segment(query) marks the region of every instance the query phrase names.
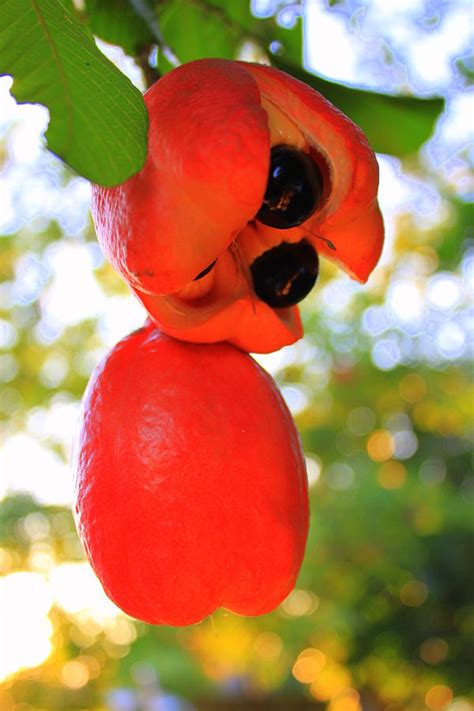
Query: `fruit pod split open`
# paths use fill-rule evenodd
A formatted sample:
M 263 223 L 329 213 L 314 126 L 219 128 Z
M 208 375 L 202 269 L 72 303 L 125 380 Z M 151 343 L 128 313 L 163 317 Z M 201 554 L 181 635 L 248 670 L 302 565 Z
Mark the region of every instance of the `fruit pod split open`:
M 378 170 L 375 157 L 362 131 L 316 91 L 282 71 L 262 65 L 209 58 L 182 65 L 159 80 L 144 95 L 149 114 L 148 155 L 144 169 L 123 184 L 112 188 L 93 186 L 92 209 L 98 237 L 106 255 L 141 300 L 154 322 L 166 333 L 182 340 L 209 343 L 226 340 L 249 352 L 269 352 L 296 341 L 303 333 L 297 304 L 310 292 L 318 276 L 320 255 L 334 261 L 359 282 L 366 281 L 380 257 L 383 241 L 383 225 L 377 202 Z
M 308 528 L 307 480 L 303 455 L 293 420 L 272 378 L 248 355 L 228 344 L 204 345 L 179 342 L 150 326 L 139 330 L 118 343 L 93 373 L 84 397 L 79 432 L 75 447 L 75 515 L 78 531 L 89 560 L 109 597 L 125 612 L 148 623 L 180 626 L 196 623 L 220 607 L 245 615 L 265 614 L 277 606 L 292 590 L 303 558 Z

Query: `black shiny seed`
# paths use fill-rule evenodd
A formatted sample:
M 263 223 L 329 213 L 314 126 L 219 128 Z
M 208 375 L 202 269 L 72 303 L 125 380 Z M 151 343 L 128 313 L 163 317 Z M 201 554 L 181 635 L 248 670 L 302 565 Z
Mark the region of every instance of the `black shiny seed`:
M 218 260 L 215 260 L 210 264 L 196 276 L 193 280 L 194 281 L 200 280 L 202 278 L 208 274 L 214 267 L 217 261 Z
M 250 268 L 252 276 L 255 292 L 260 299 L 272 307 L 281 308 L 295 305 L 307 296 L 316 282 L 319 271 L 319 260 L 316 252 L 309 242 L 303 240 L 298 243 L 283 243 L 265 252 L 253 262 Z
M 323 188 L 323 179 L 320 169 L 309 155 L 288 145 L 278 145 L 272 148 L 269 175 L 265 194 L 262 206 L 256 216 L 257 220 L 265 224 L 278 229 L 285 229 L 297 226 L 306 221 L 317 208 L 321 200 Z

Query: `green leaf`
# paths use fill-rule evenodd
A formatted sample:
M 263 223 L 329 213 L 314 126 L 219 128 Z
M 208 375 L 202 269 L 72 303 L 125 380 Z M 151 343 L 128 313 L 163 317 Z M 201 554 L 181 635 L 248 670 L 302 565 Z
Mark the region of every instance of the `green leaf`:
M 441 242 L 437 249 L 439 264 L 438 269 L 456 269 L 460 262 L 464 251 L 474 236 L 473 220 L 474 214 L 473 208 L 471 202 L 465 202 L 453 196 L 450 201 L 451 214 L 449 220 L 440 234 Z
M 14 81 L 12 92 L 20 103 L 41 103 L 50 110 L 50 123 L 46 136 L 49 148 L 80 174 L 94 182 L 108 186 L 119 184 L 141 169 L 146 158 L 147 132 L 147 113 L 141 94 L 121 72 L 97 49 L 92 35 L 59 0 L 2 0 L 0 7 L 0 74 L 12 74 Z
M 91 30 L 95 35 L 108 42 L 122 47 L 126 53 L 133 56 L 143 47 L 154 41 L 154 37 L 143 19 L 136 14 L 129 0 L 84 0 Z
M 303 34 L 301 17 L 297 17 L 294 27 L 288 28 L 278 23 L 275 17 L 264 19 L 258 19 L 250 12 L 250 2 L 246 0 L 234 0 L 230 2 L 226 0 L 188 0 L 188 2 L 195 2 L 208 6 L 209 13 L 218 8 L 225 23 L 231 23 L 240 30 L 242 40 L 250 39 L 260 44 L 263 50 L 267 51 L 273 41 L 280 43 L 286 57 L 297 63 L 302 62 L 303 52 Z
M 214 57 L 230 59 L 235 58 L 237 49 L 242 39 L 242 30 L 228 18 L 227 14 L 218 8 L 209 6 L 204 2 L 188 2 L 184 0 L 172 0 L 164 5 L 159 12 L 158 17 L 161 30 L 167 43 L 182 63 L 208 57 Z M 167 71 L 170 67 L 160 59 L 159 66 L 161 71 Z
M 366 134 L 373 149 L 377 152 L 390 154 L 401 157 L 415 153 L 432 134 L 435 122 L 443 110 L 445 102 L 443 98 L 422 99 L 409 96 L 391 96 L 354 88 L 328 81 L 299 67 L 285 58 L 276 55 L 271 59 L 277 67 L 315 88 L 359 125 Z
M 249 40 L 258 45 L 266 52 L 273 41 L 280 42 L 286 56 L 297 62 L 302 60 L 302 30 L 301 21 L 297 22 L 294 28 L 288 29 L 277 24 L 274 18 L 262 21 L 251 14 L 249 0 L 234 0 L 230 3 L 226 0 L 171 0 L 158 9 L 159 24 L 166 41 L 182 62 L 208 57 L 217 57 L 231 59 L 238 57 L 239 50 L 245 41 Z M 160 71 L 164 73 L 174 68 L 161 56 L 159 62 Z
M 250 0 L 232 0 L 232 3 L 227 0 L 190 0 L 207 7 L 209 12 L 211 12 L 216 9 L 222 13 L 222 17 L 227 21 L 239 26 L 242 30 L 253 31 L 254 27 L 260 23 L 250 12 Z

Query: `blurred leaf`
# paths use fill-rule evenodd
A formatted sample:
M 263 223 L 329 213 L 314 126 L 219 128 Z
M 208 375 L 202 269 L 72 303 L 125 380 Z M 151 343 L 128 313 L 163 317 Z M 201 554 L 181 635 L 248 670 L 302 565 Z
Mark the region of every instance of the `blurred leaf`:
M 290 28 L 285 27 L 273 22 L 273 28 L 268 27 L 268 32 L 272 34 L 272 39 L 281 44 L 282 48 L 280 56 L 287 58 L 291 62 L 301 65 L 303 61 L 303 27 L 300 17 L 296 22 L 294 27 Z
M 365 132 L 373 149 L 377 152 L 390 154 L 402 157 L 416 152 L 420 147 L 432 134 L 435 122 L 443 110 L 445 103 L 442 98 L 422 99 L 409 96 L 391 96 L 353 88 L 325 80 L 318 76 L 308 72 L 285 58 L 276 55 L 271 59 L 276 66 L 316 89 L 345 113 Z
M 232 22 L 240 28 L 248 32 L 256 31 L 260 21 L 251 14 L 249 0 L 233 0 L 230 2 L 227 0 L 202 0 L 200 3 L 195 0 L 190 0 L 192 4 L 193 1 L 202 6 L 207 6 L 210 12 L 216 9 L 220 10 L 224 19 L 228 22 Z
M 238 47 L 242 39 L 242 32 L 240 28 L 229 20 L 226 13 L 216 8 L 210 7 L 204 2 L 199 4 L 182 0 L 172 0 L 161 7 L 158 18 L 161 30 L 167 42 L 182 63 L 208 57 L 216 57 L 230 59 L 234 58 Z M 171 69 L 165 62 L 160 59 L 160 71 Z
M 439 261 L 439 269 L 453 269 L 457 267 L 461 258 L 463 250 L 467 247 L 467 239 L 474 240 L 473 215 L 473 209 L 472 204 L 453 198 L 450 206 L 453 213 L 452 218 L 449 223 L 442 232 L 442 243 L 437 249 Z
M 288 28 L 278 23 L 274 17 L 266 19 L 258 19 L 250 13 L 250 2 L 246 0 L 234 0 L 231 4 L 226 0 L 204 0 L 209 8 L 219 8 L 227 23 L 231 22 L 241 30 L 242 39 L 249 38 L 261 44 L 262 48 L 267 51 L 272 41 L 280 44 L 285 56 L 297 63 L 301 63 L 303 55 L 303 35 L 301 18 L 297 17 L 294 27 Z
M 140 93 L 121 72 L 98 50 L 90 33 L 59 0 L 4 0 L 1 8 L 0 39 L 1 73 L 14 76 L 13 93 L 20 103 L 41 103 L 49 109 L 51 118 L 47 136 L 49 148 L 63 159 L 81 175 L 97 183 L 109 186 L 120 183 L 141 169 L 146 157 L 147 117 L 145 106 Z
M 135 55 L 141 48 L 154 41 L 153 35 L 143 19 L 136 14 L 129 0 L 84 0 L 91 30 L 95 35 L 108 42 L 122 47 L 127 54 Z
M 456 60 L 455 63 L 456 68 L 459 73 L 463 78 L 466 86 L 472 86 L 474 83 L 474 56 L 469 56 L 467 57 L 462 57 Z

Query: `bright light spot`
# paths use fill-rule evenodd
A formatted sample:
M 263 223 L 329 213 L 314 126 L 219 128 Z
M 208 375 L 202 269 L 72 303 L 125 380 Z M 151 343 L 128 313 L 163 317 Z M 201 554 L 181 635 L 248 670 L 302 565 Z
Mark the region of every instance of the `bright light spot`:
M 39 104 L 29 104 L 23 108 L 20 120 L 11 133 L 8 142 L 9 151 L 12 162 L 17 165 L 22 164 L 33 164 L 40 160 L 44 150 L 44 141 L 41 134 L 45 131 L 49 121 L 49 112 L 45 107 Z
M 396 367 L 399 363 L 401 359 L 401 354 L 399 346 L 396 340 L 387 338 L 376 342 L 371 351 L 371 358 L 375 366 L 382 371 L 390 370 Z
M 2 640 L 0 663 L 0 680 L 24 668 L 32 667 L 42 664 L 48 657 L 52 650 L 51 637 L 53 629 L 50 621 L 47 616 L 52 604 L 52 598 L 47 584 L 43 577 L 37 573 L 23 572 L 15 572 L 0 579 L 0 598 L 2 602 L 2 614 L 1 618 Z
M 270 375 L 275 376 L 277 373 L 285 368 L 294 364 L 296 359 L 296 353 L 295 349 L 299 344 L 300 342 L 294 345 L 296 346 L 285 347 L 272 353 L 264 354 L 252 354 L 252 356 Z
M 95 574 L 87 563 L 67 563 L 56 567 L 52 572 L 50 580 L 52 593 L 57 604 L 67 612 L 76 614 L 87 611 L 91 617 L 100 621 L 109 618 L 113 618 L 123 613 L 107 598 Z
M 417 580 L 411 580 L 402 586 L 400 593 L 400 599 L 403 604 L 410 607 L 417 607 L 421 605 L 426 601 L 428 594 L 428 589 L 425 583 Z
M 67 358 L 63 355 L 59 353 L 53 353 L 45 360 L 39 372 L 39 380 L 47 387 L 53 389 L 58 387 L 63 382 L 69 371 L 69 364 Z
M 136 711 L 138 699 L 136 693 L 131 689 L 124 688 L 120 689 L 115 689 L 107 693 L 107 702 L 111 707 L 111 711 Z
M 7 354 L 0 355 L 0 381 L 5 383 L 13 380 L 18 372 L 18 364 L 16 358 L 12 355 L 7 353 Z
M 320 476 L 322 468 L 322 463 L 318 456 L 312 454 L 308 454 L 305 458 L 307 475 L 308 483 L 309 487 L 313 486 L 318 480 Z
M 375 336 L 380 334 L 387 330 L 390 326 L 390 321 L 386 310 L 384 306 L 370 306 L 364 311 L 362 319 L 362 326 L 365 332 L 371 335 Z
M 10 348 L 16 344 L 17 338 L 17 330 L 7 321 L 0 319 L 0 347 L 5 349 Z
M 331 699 L 328 709 L 328 711 L 361 711 L 360 700 L 360 694 L 354 689 L 349 687 L 343 690 Z
M 119 617 L 119 618 L 108 621 L 105 629 L 107 638 L 114 644 L 119 645 L 129 645 L 135 640 L 137 635 L 135 627 L 133 623 L 124 617 Z
M 464 284 L 466 291 L 471 295 L 474 291 L 474 250 L 470 249 L 466 254 L 463 260 L 462 267 L 462 271 Z
M 103 317 L 99 320 L 99 331 L 106 347 L 110 348 L 132 331 L 142 326 L 145 320 L 146 314 L 137 299 L 128 296 L 126 297 L 115 296 L 107 299 L 107 302 Z
M 466 343 L 466 335 L 463 331 L 458 323 L 452 321 L 442 325 L 436 335 L 436 343 L 439 350 L 442 355 L 448 358 L 458 358 L 464 354 Z
M 403 464 L 391 460 L 383 463 L 377 473 L 377 479 L 382 487 L 388 490 L 398 489 L 406 482 L 407 472 Z
M 61 444 L 68 452 L 77 429 L 80 406 L 78 402 L 66 400 L 62 396 L 58 396 L 53 399 L 52 405 L 47 409 L 43 408 L 35 408 L 30 411 L 27 422 L 27 428 L 29 433 L 38 438 L 49 439 L 56 443 Z
M 295 588 L 281 604 L 280 607 L 283 612 L 292 617 L 298 617 L 312 614 L 319 607 L 319 599 L 315 594 L 310 591 Z
M 5 135 L 5 129 L 10 126 L 11 122 L 15 120 L 18 108 L 16 102 L 9 92 L 13 83 L 13 79 L 9 76 L 0 76 L 0 98 L 2 107 L 2 111 L 0 114 L 0 135 Z
M 417 76 L 427 85 L 449 85 L 451 78 L 451 64 L 456 54 L 460 52 L 471 41 L 472 13 L 466 5 L 463 9 L 458 2 L 458 7 L 449 15 L 449 21 L 441 24 L 437 31 L 424 36 L 418 35 L 415 42 L 411 42 L 407 47 L 409 60 Z
M 345 312 L 349 308 L 358 287 L 352 282 L 345 279 L 333 279 L 324 288 L 322 294 L 322 298 L 324 302 L 326 315 L 337 315 Z
M 37 299 L 47 279 L 48 275 L 47 269 L 44 266 L 34 255 L 27 253 L 21 256 L 16 262 L 15 267 L 15 279 L 12 290 L 12 296 L 14 303 L 25 305 L 31 303 Z
M 428 689 L 430 690 L 426 693 L 425 700 L 426 706 L 432 711 L 443 711 L 453 698 L 453 694 L 451 688 L 443 685 L 436 685 Z
M 433 35 L 423 36 L 418 36 L 417 40 L 408 48 L 412 66 L 416 69 L 416 73 L 421 80 L 426 84 L 433 84 L 437 86 L 441 83 L 446 85 L 450 83 L 451 73 L 450 59 L 447 54 L 438 51 L 440 41 L 438 33 Z
M 423 11 L 424 7 L 424 0 L 397 0 L 397 3 L 391 3 L 387 4 L 384 0 L 372 0 L 370 8 L 377 20 L 383 27 L 387 21 L 395 22 L 400 21 L 406 21 L 407 16 L 412 17 Z
M 10 571 L 13 567 L 13 556 L 10 551 L 5 548 L 0 548 L 0 575 L 4 575 Z
M 14 232 L 18 225 L 15 224 L 15 212 L 13 204 L 13 197 L 11 194 L 12 190 L 11 186 L 6 179 L 0 176 L 0 231 L 5 234 Z
M 388 237 L 387 247 L 390 253 L 396 229 L 395 223 L 401 212 L 410 212 L 416 216 L 417 222 L 426 225 L 434 225 L 440 216 L 440 201 L 438 192 L 429 183 L 414 177 L 403 172 L 399 161 L 391 156 L 379 156 L 377 158 L 380 170 L 380 182 L 378 195 Z M 391 259 L 390 255 L 385 248 L 378 266 L 390 263 Z
M 457 697 L 452 701 L 446 709 L 446 711 L 472 711 L 472 704 L 465 698 L 461 697 Z
M 144 82 L 143 75 L 136 62 L 119 47 L 100 40 L 99 38 L 94 38 L 97 45 L 102 53 L 126 75 L 130 80 L 140 91 L 144 92 L 146 88 Z
M 292 670 L 293 675 L 300 683 L 307 684 L 314 682 L 326 664 L 326 657 L 319 649 L 308 648 L 301 653 L 294 664 Z
M 32 541 L 36 541 L 44 539 L 48 537 L 50 533 L 50 527 L 48 518 L 45 515 L 38 511 L 39 512 L 31 512 L 22 519 L 22 526 L 28 539 Z
M 289 7 L 282 9 L 278 15 L 278 22 L 286 28 L 290 29 L 294 27 L 297 21 L 298 16 L 293 7 L 289 5 Z
M 305 8 L 305 46 L 307 63 L 317 72 L 335 79 L 356 83 L 360 80 L 357 70 L 357 45 L 353 38 L 347 33 L 346 19 L 333 12 L 327 12 L 323 3 L 315 2 L 307 2 Z M 337 45 L 337 52 L 332 51 Z
M 288 407 L 293 415 L 296 415 L 303 411 L 308 406 L 309 400 L 307 395 L 301 387 L 296 385 L 286 385 L 281 388 L 281 393 Z
M 89 671 L 87 665 L 78 660 L 72 660 L 64 663 L 61 669 L 60 674 L 61 682 L 66 686 L 72 689 L 78 689 L 86 685 L 89 680 Z
M 375 430 L 370 436 L 367 442 L 367 451 L 369 456 L 373 461 L 382 462 L 392 458 L 395 450 L 394 440 L 392 435 L 387 430 Z
M 272 15 L 273 9 L 273 5 L 272 0 L 252 0 L 252 13 L 259 17 L 268 17 Z
M 52 546 L 44 541 L 40 543 L 35 543 L 31 546 L 30 553 L 27 560 L 27 568 L 32 571 L 46 575 L 51 571 L 55 564 L 54 550 Z
M 310 692 L 313 697 L 321 701 L 328 701 L 338 694 L 349 687 L 351 682 L 351 675 L 349 671 L 337 663 L 332 662 L 326 664 L 324 668 L 310 687 Z
M 72 476 L 69 467 L 61 461 L 58 455 L 29 436 L 23 434 L 19 434 L 6 439 L 0 452 L 0 469 L 2 473 L 2 485 L 0 489 L 0 498 L 12 493 L 25 492 L 31 493 L 39 503 L 58 505 L 70 505 L 72 494 Z
M 387 298 L 390 308 L 396 319 L 403 323 L 420 321 L 423 315 L 424 307 L 424 301 L 420 290 L 415 284 L 405 281 L 400 280 L 391 285 L 388 291 Z
M 334 462 L 326 469 L 326 480 L 329 487 L 334 490 L 338 491 L 347 490 L 352 486 L 354 479 L 354 471 L 349 465 L 343 462 Z
M 432 277 L 428 283 L 427 292 L 427 297 L 430 305 L 440 310 L 448 311 L 458 306 L 462 298 L 462 283 L 459 277 L 453 274 L 441 272 Z
M 394 444 L 394 456 L 398 459 L 405 460 L 411 458 L 416 452 L 418 448 L 418 440 L 414 433 L 411 430 L 397 431 L 393 436 Z
M 93 256 L 84 244 L 51 244 L 46 251 L 46 262 L 55 274 L 52 282 L 41 295 L 41 304 L 43 311 L 43 317 L 49 322 L 55 323 L 59 328 L 76 324 L 84 319 L 100 315 L 107 310 L 107 299 L 93 276 Z

